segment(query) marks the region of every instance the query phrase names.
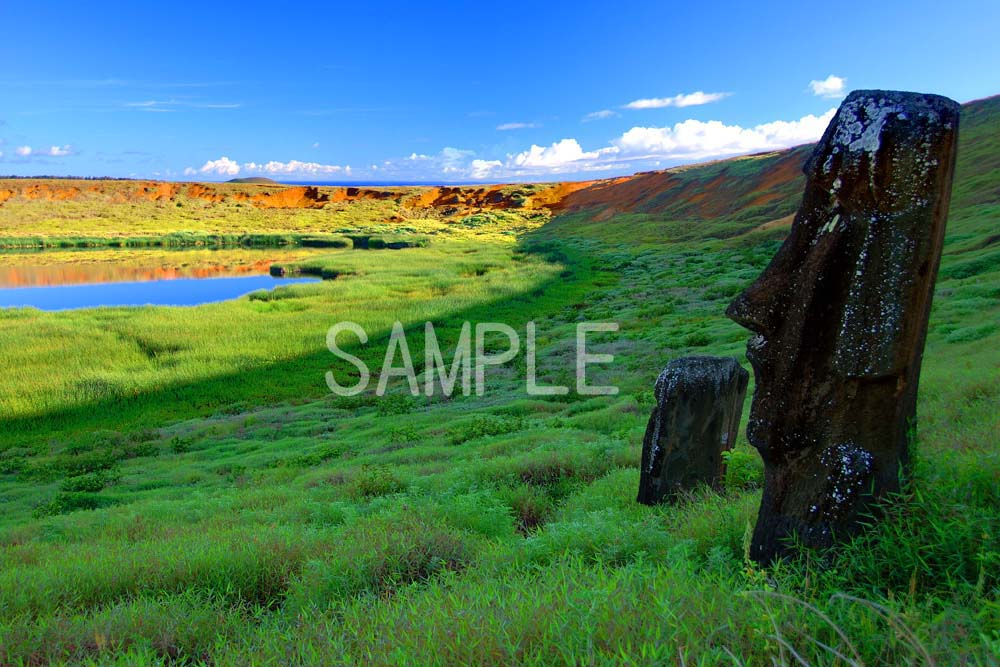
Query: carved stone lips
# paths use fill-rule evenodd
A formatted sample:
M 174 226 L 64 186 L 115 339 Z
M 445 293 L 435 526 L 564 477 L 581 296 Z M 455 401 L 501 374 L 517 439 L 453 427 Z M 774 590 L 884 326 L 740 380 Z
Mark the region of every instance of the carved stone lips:
M 748 360 L 756 371 L 761 365 L 762 360 L 765 358 L 765 352 L 768 345 L 768 342 L 765 336 L 761 334 L 757 334 L 749 339 L 747 343 L 746 356 Z

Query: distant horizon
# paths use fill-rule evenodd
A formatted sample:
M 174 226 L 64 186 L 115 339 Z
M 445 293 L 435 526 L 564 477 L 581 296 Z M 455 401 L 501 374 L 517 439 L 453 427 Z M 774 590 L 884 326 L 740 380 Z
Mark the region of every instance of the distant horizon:
M 511 181 L 297 181 L 291 181 L 272 179 L 274 185 L 328 187 L 439 187 L 478 186 L 509 185 L 526 185 L 552 183 L 579 182 L 594 180 L 602 180 L 602 177 L 590 178 L 526 181 L 515 182 Z M 133 177 L 53 175 L 0 175 L 0 180 L 43 180 L 118 181 L 150 181 L 170 183 L 234 184 L 234 179 L 221 180 L 213 179 L 173 179 Z M 634 175 L 645 172 L 636 172 L 627 176 Z M 245 183 L 251 186 L 255 183 Z
M 807 142 L 787 147 L 773 150 L 725 156 L 720 158 L 689 162 L 656 169 L 647 169 L 614 175 L 605 175 L 585 176 L 577 178 L 541 178 L 534 180 L 457 180 L 453 181 L 435 180 L 412 180 L 394 181 L 372 180 L 283 180 L 265 176 L 241 176 L 225 179 L 154 178 L 134 177 L 55 175 L 51 174 L 31 175 L 0 175 L 0 179 L 27 180 L 102 180 L 151 181 L 173 183 L 239 184 L 262 185 L 270 184 L 296 186 L 339 187 L 444 187 L 545 184 L 594 181 L 633 177 L 642 174 L 682 169 L 731 160 L 750 158 L 812 146 L 816 142 Z M 262 178 L 269 182 L 261 183 L 252 183 L 247 181 L 254 178 Z

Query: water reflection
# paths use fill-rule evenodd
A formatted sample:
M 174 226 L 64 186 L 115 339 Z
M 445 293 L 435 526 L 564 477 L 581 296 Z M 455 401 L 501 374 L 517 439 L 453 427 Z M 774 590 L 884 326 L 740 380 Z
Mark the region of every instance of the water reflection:
M 186 278 L 172 280 L 102 283 L 36 287 L 0 288 L 0 307 L 31 307 L 52 311 L 105 306 L 135 306 L 150 305 L 173 306 L 190 306 L 229 300 L 263 289 L 269 289 L 282 285 L 319 281 L 313 278 L 275 278 L 267 275 L 240 277 L 222 277 L 199 279 Z
M 143 281 L 256 275 L 267 274 L 271 263 L 294 261 L 324 253 L 315 249 L 230 249 L 166 250 L 162 249 L 90 250 L 56 250 L 36 252 L 0 253 L 0 287 L 25 287 L 118 282 L 138 282 Z
M 314 249 L 280 249 L 167 250 L 115 250 L 50 251 L 35 253 L 0 254 L 0 307 L 30 306 L 46 310 L 59 310 L 103 306 L 171 305 L 186 306 L 232 299 L 260 289 L 270 289 L 278 285 L 315 281 L 308 278 L 288 279 L 268 276 L 271 263 L 296 261 L 319 253 Z

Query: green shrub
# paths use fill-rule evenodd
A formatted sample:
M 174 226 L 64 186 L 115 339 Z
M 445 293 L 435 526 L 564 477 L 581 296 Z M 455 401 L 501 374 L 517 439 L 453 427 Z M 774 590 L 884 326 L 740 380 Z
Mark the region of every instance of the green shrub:
M 276 468 L 280 467 L 299 468 L 315 467 L 327 462 L 342 457 L 347 449 L 347 444 L 336 442 L 323 445 L 310 452 L 297 455 L 280 458 L 268 464 L 268 467 Z
M 449 439 L 452 444 L 458 445 L 477 438 L 516 432 L 525 429 L 525 419 L 519 415 L 504 415 L 478 414 L 471 421 L 451 430 Z
M 725 462 L 725 473 L 724 484 L 727 489 L 734 490 L 757 488 L 763 485 L 764 475 L 763 463 L 758 452 L 752 448 L 738 447 L 723 452 L 723 458 Z
M 375 403 L 377 413 L 381 416 L 390 416 L 406 414 L 412 412 L 416 404 L 414 398 L 408 394 L 398 393 L 382 395 Z
M 405 444 L 417 441 L 419 437 L 418 431 L 412 426 L 393 426 L 388 429 L 386 433 L 386 439 L 388 444 L 393 445 Z
M 179 436 L 175 436 L 170 441 L 170 446 L 172 451 L 177 454 L 182 454 L 192 451 L 194 439 L 189 437 L 183 438 Z
M 997 331 L 998 327 L 995 323 L 985 323 L 983 324 L 959 328 L 949 333 L 945 336 L 945 340 L 949 343 L 957 343 L 970 342 L 983 339 Z
M 521 532 L 528 533 L 537 529 L 547 522 L 554 514 L 556 506 L 554 501 L 549 495 L 532 485 L 522 484 L 505 491 L 503 495 L 517 523 L 517 527 Z
M 687 335 L 684 339 L 684 346 L 689 347 L 703 347 L 707 346 L 712 342 L 712 338 L 710 334 L 704 331 L 697 331 Z
M 406 488 L 402 481 L 396 476 L 388 466 L 380 465 L 364 465 L 349 483 L 348 488 L 348 494 L 356 499 L 361 500 L 384 496 L 402 492 Z
M 401 516 L 375 517 L 354 524 L 340 535 L 329 557 L 307 563 L 299 579 L 290 588 L 288 608 L 301 610 L 310 607 L 323 607 L 350 597 L 366 594 L 383 597 L 390 595 L 411 584 L 425 582 L 442 572 L 460 570 L 472 562 L 476 551 L 469 538 L 461 532 L 436 521 L 406 513 Z
M 66 514 L 82 510 L 94 510 L 109 507 L 120 502 L 116 499 L 94 493 L 82 492 L 60 492 L 49 502 L 35 508 L 34 515 L 38 517 Z
M 96 493 L 101 491 L 108 486 L 116 484 L 120 479 L 120 473 L 113 469 L 109 469 L 68 478 L 64 480 L 60 485 L 60 490 L 66 492 L 81 492 Z

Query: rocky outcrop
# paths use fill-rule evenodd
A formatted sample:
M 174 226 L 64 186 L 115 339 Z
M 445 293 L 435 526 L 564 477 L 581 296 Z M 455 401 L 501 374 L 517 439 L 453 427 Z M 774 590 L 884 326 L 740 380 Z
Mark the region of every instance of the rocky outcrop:
M 638 502 L 653 505 L 684 491 L 704 484 L 718 489 L 724 472 L 723 452 L 732 448 L 738 431 L 749 375 L 733 358 L 693 356 L 671 361 L 656 380 L 654 391 L 656 403 L 647 427 L 643 444 Z
M 939 265 L 956 155 L 960 106 L 944 97 L 887 91 L 857 91 L 844 101 L 806 165 L 806 192 L 788 237 L 762 275 L 730 305 L 727 315 L 755 333 L 746 351 L 757 378 L 747 435 L 765 462 L 765 488 L 751 547 L 752 558 L 764 564 L 786 553 L 791 539 L 811 547 L 826 547 L 858 530 L 860 517 L 873 511 L 879 500 L 898 490 L 908 462 L 908 439 L 914 424 L 917 387 L 934 283 Z
M 105 201 L 110 204 L 128 204 L 145 201 L 168 204 L 193 200 L 199 203 L 219 204 L 229 202 L 245 202 L 257 208 L 322 208 L 327 205 L 360 201 L 394 201 L 398 206 L 412 210 L 435 209 L 449 216 L 462 216 L 479 210 L 528 209 L 556 208 L 568 194 L 586 187 L 593 182 L 513 185 L 443 186 L 386 188 L 346 186 L 295 186 L 253 181 L 218 183 L 178 183 L 151 181 L 109 180 L 86 181 L 63 179 L 0 179 L 0 205 L 11 199 L 57 201 L 86 199 L 95 202 Z

